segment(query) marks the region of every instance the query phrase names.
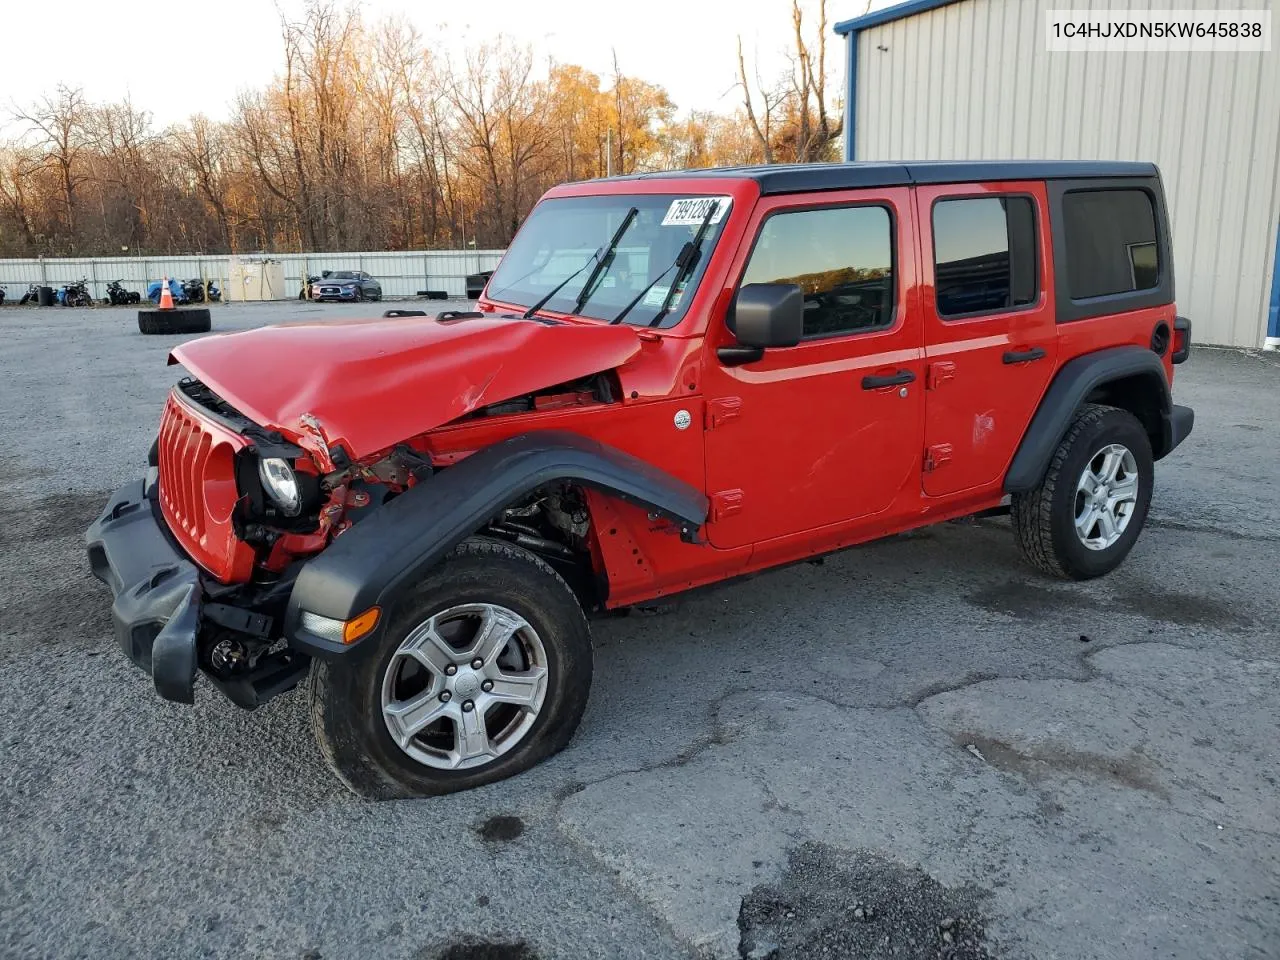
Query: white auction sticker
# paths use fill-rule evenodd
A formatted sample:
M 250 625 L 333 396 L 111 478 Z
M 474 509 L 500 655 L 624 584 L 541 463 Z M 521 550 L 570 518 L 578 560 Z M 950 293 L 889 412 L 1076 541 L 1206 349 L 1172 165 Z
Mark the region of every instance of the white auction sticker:
M 718 197 L 697 197 L 677 199 L 672 202 L 661 223 L 662 226 L 679 225 L 687 225 L 700 226 L 711 207 L 715 205 L 715 211 L 710 220 L 710 224 L 718 224 L 724 217 L 730 207 L 731 197 L 722 196 Z

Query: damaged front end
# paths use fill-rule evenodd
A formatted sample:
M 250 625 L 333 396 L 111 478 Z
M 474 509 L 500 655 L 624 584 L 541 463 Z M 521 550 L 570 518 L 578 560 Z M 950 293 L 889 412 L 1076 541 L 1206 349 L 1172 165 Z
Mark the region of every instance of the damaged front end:
M 335 540 L 438 472 L 420 437 L 354 462 L 339 444 L 330 445 L 319 420 L 290 438 L 253 422 L 199 380 L 188 378 L 176 385 L 169 396 L 146 478 L 119 489 L 86 534 L 91 570 L 114 592 L 113 615 L 118 643 L 131 660 L 152 676 L 157 691 L 166 699 L 191 704 L 199 671 L 235 703 L 250 710 L 295 687 L 306 674 L 312 656 L 344 655 L 379 624 L 379 607 L 350 612 L 338 619 L 310 611 L 290 622 L 289 604 L 300 573 Z M 588 518 L 582 491 L 569 484 L 546 484 L 498 510 L 476 531 L 530 548 L 556 567 L 588 603 L 598 590 L 588 570 Z M 518 411 L 614 401 L 617 389 L 611 377 L 600 376 L 475 410 L 467 417 L 503 416 Z

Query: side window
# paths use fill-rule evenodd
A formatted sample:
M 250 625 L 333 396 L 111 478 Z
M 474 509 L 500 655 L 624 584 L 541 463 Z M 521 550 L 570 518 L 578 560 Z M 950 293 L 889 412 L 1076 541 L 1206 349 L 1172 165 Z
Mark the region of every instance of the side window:
M 871 205 L 782 212 L 771 216 L 762 225 L 741 283 L 787 283 L 800 285 L 804 294 L 804 337 L 817 337 L 887 328 L 893 323 L 895 289 L 892 218 L 887 207 Z
M 1036 208 L 1031 198 L 1018 196 L 938 200 L 933 207 L 932 218 L 935 270 L 935 292 L 938 315 L 949 318 L 1012 310 L 1035 302 L 1038 296 Z
M 1063 196 L 1064 230 L 1067 258 L 1069 295 L 1074 300 L 1155 288 L 1159 282 L 1160 267 L 1154 212 L 1150 196 L 1144 190 L 1132 189 L 1071 191 Z

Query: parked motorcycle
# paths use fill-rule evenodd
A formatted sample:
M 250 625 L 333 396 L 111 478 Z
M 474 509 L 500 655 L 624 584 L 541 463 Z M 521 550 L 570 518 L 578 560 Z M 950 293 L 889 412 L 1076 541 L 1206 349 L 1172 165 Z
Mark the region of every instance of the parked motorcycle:
M 2 285 L 0 285 L 0 306 L 2 306 L 4 302 L 7 292 L 6 288 Z
M 28 290 L 22 296 L 19 301 L 19 305 L 35 304 L 39 302 L 39 285 L 34 283 L 29 285 Z
M 120 280 L 109 282 L 106 288 L 107 302 L 112 305 L 128 305 L 140 303 L 141 296 L 138 292 L 125 289 Z
M 93 299 L 89 292 L 87 278 L 83 278 L 81 281 L 63 286 L 59 291 L 57 295 L 58 302 L 65 306 L 79 307 L 92 305 Z
M 182 285 L 184 298 L 190 303 L 215 302 L 220 302 L 221 294 L 214 281 L 210 280 L 207 283 L 201 279 L 197 278 L 185 281 Z
M 313 285 L 321 280 L 329 277 L 332 271 L 324 271 L 319 275 L 309 275 L 307 276 L 298 296 L 298 300 L 303 300 L 310 299 Z

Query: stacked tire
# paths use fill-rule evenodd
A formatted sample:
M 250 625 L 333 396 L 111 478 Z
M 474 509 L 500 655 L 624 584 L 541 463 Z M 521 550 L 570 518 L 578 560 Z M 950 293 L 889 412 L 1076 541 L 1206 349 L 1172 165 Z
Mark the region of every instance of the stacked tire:
M 168 310 L 151 309 L 138 311 L 138 326 L 142 334 L 155 335 L 168 334 L 173 335 L 211 332 L 211 311 L 207 308 L 192 308 Z

